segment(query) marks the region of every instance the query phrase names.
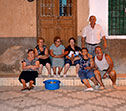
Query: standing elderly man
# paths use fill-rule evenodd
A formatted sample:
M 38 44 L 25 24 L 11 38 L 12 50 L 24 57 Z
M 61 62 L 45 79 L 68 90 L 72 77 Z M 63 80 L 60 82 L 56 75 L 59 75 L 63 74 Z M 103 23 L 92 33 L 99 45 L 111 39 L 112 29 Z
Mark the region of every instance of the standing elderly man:
M 113 65 L 114 67 L 113 62 L 111 58 L 108 54 L 104 54 L 102 51 L 101 47 L 99 46 L 98 45 L 95 49 L 96 56 L 95 56 L 94 60 L 96 68 L 94 71 L 95 75 L 96 78 L 100 85 L 100 89 L 104 89 L 104 85 L 102 81 L 102 79 L 106 79 L 107 77 L 111 79 L 113 87 L 114 88 L 116 88 L 116 73 L 114 69 L 113 71 Z
M 95 54 L 95 48 L 96 46 L 100 46 L 101 38 L 104 40 L 104 48 L 108 47 L 107 46 L 107 42 L 105 36 L 105 34 L 102 28 L 99 24 L 96 24 L 96 17 L 94 16 L 90 16 L 89 20 L 90 24 L 83 29 L 82 32 L 81 44 L 82 48 L 85 47 L 85 43 L 86 41 L 86 46 L 89 52 L 89 54 L 91 54 L 94 58 Z

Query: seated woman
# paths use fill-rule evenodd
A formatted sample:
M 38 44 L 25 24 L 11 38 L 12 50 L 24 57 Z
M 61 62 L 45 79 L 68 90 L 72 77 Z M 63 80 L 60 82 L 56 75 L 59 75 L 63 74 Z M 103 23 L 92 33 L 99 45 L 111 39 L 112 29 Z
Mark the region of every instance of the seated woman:
M 22 91 L 27 89 L 32 89 L 33 88 L 33 84 L 35 84 L 35 79 L 38 75 L 38 72 L 37 72 L 39 68 L 39 62 L 37 58 L 35 58 L 34 50 L 33 49 L 29 49 L 28 52 L 28 57 L 22 61 L 22 67 L 23 71 L 21 73 L 19 77 L 19 81 L 23 84 L 23 88 L 21 89 Z M 29 83 L 29 88 L 28 88 L 26 84 L 28 81 Z
M 51 63 L 50 58 L 48 53 L 48 49 L 47 48 L 45 44 L 44 46 L 44 39 L 40 37 L 39 37 L 37 41 L 37 45 L 38 44 L 35 48 L 34 51 L 35 49 L 35 56 L 39 59 L 40 63 L 39 74 L 43 73 L 42 72 L 43 65 L 44 66 L 47 68 L 49 76 L 51 75 Z
M 60 74 L 64 65 L 64 51 L 65 47 L 61 44 L 61 38 L 57 36 L 54 38 L 54 44 L 51 45 L 50 50 L 50 54 L 52 58 L 52 65 L 53 69 L 54 77 L 56 77 L 56 69 L 58 66 L 58 73 L 57 77 L 60 77 Z
M 65 57 L 65 61 L 64 72 L 64 77 L 66 77 L 66 74 L 68 70 L 71 65 L 75 65 L 76 69 L 76 75 L 78 76 L 79 65 L 80 61 L 79 55 L 81 51 L 81 48 L 76 45 L 76 41 L 72 36 L 69 40 L 69 46 L 65 48 L 65 55 L 64 53 Z
M 91 55 L 88 54 L 88 49 L 86 48 L 82 48 L 82 55 L 80 61 L 80 68 L 78 74 L 83 84 L 84 83 L 87 87 L 88 88 L 83 91 L 90 91 L 94 90 L 91 86 L 88 80 L 89 78 L 92 82 L 93 80 L 93 83 L 96 85 L 95 88 L 99 87 L 98 86 L 98 84 L 95 78 L 94 71 L 93 72 L 94 62 Z

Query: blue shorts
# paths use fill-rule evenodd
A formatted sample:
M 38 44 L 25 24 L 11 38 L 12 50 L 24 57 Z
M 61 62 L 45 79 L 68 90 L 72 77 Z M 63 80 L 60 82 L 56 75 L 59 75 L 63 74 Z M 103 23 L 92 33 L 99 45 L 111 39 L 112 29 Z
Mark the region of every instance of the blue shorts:
M 89 79 L 93 77 L 95 77 L 94 72 L 93 70 L 86 71 L 84 70 L 79 70 L 78 74 L 80 79 L 81 79 L 82 84 L 84 79 Z
M 65 59 L 65 64 L 70 64 L 70 67 L 72 65 L 77 66 L 75 65 L 80 64 L 80 60 L 75 60 L 73 65 L 72 62 L 70 59 Z

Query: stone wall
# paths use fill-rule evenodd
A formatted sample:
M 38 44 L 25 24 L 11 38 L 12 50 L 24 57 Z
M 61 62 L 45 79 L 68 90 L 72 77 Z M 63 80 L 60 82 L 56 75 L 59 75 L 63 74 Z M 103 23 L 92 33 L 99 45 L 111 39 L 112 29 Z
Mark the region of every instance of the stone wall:
M 26 38 L 27 37 L 16 38 L 12 38 L 8 37 L 10 38 L 0 38 L 0 47 L 1 45 L 0 50 L 0 74 L 19 74 L 21 70 L 21 61 L 24 60 L 22 59 L 26 57 L 26 53 L 29 48 L 34 48 L 36 45 L 36 38 L 30 38 L 32 37 Z
M 32 37 L 26 38 L 27 37 L 17 38 L 12 38 L 8 37 L 10 38 L 0 38 L 0 70 L 0 74 L 19 74 L 21 70 L 21 62 L 26 55 L 27 49 L 32 48 L 34 48 L 36 45 L 36 38 L 30 38 Z M 118 73 L 126 74 L 126 47 L 125 49 L 126 40 L 118 39 L 109 39 L 107 40 L 108 44 L 108 48 L 105 50 L 104 51 L 109 54 L 114 62 L 115 69 L 117 72 Z M 79 44 L 80 46 L 80 43 Z
M 109 38 L 108 43 L 108 48 L 104 51 L 107 53 L 111 56 L 113 61 L 114 61 L 115 71 L 116 69 L 117 73 L 121 73 L 126 74 L 126 47 L 125 49 L 126 43 L 126 39 L 112 39 L 110 40 Z

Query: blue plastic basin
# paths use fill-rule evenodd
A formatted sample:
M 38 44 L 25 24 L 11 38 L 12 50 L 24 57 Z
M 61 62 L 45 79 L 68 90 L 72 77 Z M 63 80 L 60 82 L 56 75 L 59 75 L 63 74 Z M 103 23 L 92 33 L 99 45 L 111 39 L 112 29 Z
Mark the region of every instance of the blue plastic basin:
M 52 79 L 48 80 L 46 80 L 43 82 L 45 85 L 45 89 L 50 90 L 55 90 L 60 88 L 60 83 L 62 83 L 58 80 Z

